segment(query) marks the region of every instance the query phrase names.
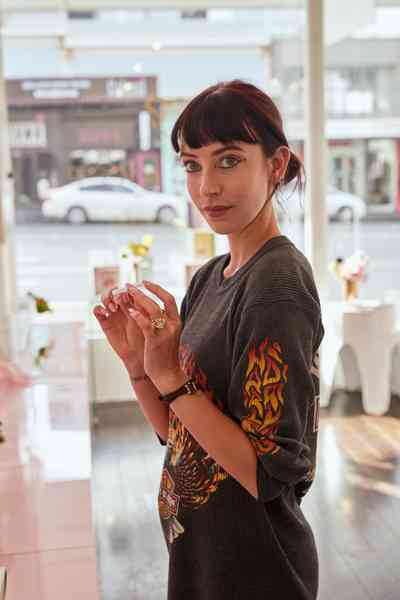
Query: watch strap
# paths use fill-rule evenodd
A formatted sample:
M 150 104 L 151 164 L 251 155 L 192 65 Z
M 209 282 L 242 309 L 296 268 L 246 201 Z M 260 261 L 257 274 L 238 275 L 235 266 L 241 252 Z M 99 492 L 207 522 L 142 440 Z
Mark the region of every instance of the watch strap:
M 164 403 L 168 405 L 174 400 L 178 397 L 182 395 L 192 395 L 201 389 L 193 379 L 191 378 L 184 384 L 176 390 L 165 395 L 159 395 L 159 399 Z

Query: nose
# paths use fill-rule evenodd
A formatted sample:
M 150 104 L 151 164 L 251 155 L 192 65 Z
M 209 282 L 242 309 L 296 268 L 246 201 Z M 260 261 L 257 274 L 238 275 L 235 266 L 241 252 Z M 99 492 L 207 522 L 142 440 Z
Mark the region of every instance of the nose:
M 204 170 L 202 174 L 200 185 L 200 194 L 206 197 L 215 196 L 221 194 L 221 186 L 218 181 L 216 176 L 205 170 Z

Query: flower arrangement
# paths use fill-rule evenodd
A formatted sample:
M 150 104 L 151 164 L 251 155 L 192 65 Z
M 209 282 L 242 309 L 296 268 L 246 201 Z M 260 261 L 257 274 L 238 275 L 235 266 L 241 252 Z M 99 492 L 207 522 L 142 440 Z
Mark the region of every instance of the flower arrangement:
M 141 243 L 130 242 L 122 251 L 121 254 L 121 259 L 133 259 L 133 268 L 135 275 L 135 279 L 137 283 L 144 279 L 152 280 L 152 275 L 153 261 L 150 253 L 153 243 L 153 235 L 147 234 L 143 236 Z
M 37 313 L 43 313 L 48 311 L 52 312 L 52 310 L 49 305 L 48 303 L 43 297 L 37 296 L 31 292 L 27 292 L 27 296 L 31 298 L 35 301 L 36 309 Z
M 152 247 L 153 243 L 153 235 L 147 234 L 143 236 L 141 243 L 130 242 L 127 247 L 122 250 L 121 254 L 121 258 L 128 258 L 132 256 L 144 257 L 148 255 Z
M 40 367 L 41 367 L 42 363 L 42 361 L 48 357 L 55 346 L 55 342 L 54 340 L 50 340 L 48 345 L 39 348 L 34 358 L 34 362 L 35 366 Z
M 369 258 L 362 251 L 355 251 L 352 255 L 345 259 L 339 257 L 329 264 L 329 268 L 344 284 L 344 292 L 345 300 L 348 301 L 354 300 L 358 295 L 358 283 L 366 279 L 368 274 L 367 271 L 367 267 L 369 263 Z

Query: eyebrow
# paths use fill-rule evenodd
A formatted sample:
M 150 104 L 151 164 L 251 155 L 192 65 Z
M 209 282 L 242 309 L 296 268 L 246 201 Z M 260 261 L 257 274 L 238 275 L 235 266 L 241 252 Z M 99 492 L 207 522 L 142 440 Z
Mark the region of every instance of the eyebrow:
M 212 156 L 217 156 L 228 150 L 234 150 L 242 152 L 244 152 L 244 150 L 239 146 L 232 144 L 231 145 L 227 145 L 212 152 Z M 194 158 L 197 158 L 197 155 L 186 152 L 180 152 L 180 157 L 186 156 Z

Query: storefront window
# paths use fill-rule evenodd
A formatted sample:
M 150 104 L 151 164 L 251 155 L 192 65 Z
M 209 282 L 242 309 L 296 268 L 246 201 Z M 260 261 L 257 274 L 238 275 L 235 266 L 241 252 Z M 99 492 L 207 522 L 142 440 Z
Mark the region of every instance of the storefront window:
M 128 169 L 126 159 L 128 154 L 123 150 L 109 150 L 104 149 L 100 150 L 77 150 L 70 153 L 69 159 L 68 180 L 76 180 L 93 176 L 109 176 L 128 177 Z
M 330 162 L 331 170 L 329 176 L 329 183 L 339 190 L 354 194 L 358 193 L 362 194 L 362 190 L 357 186 L 356 175 L 356 167 L 357 163 L 361 164 L 362 156 L 356 144 L 337 144 L 332 143 L 329 148 Z
M 368 166 L 367 173 L 367 184 L 368 202 L 371 204 L 390 204 L 394 202 L 396 182 L 395 171 L 395 149 L 393 140 L 369 140 L 367 162 Z

